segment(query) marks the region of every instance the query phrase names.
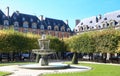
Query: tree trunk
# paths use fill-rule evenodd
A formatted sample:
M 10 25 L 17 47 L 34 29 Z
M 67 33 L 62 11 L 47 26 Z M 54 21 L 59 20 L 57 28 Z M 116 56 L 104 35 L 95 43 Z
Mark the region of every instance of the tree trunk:
M 103 59 L 103 62 L 106 63 L 107 59 L 107 53 L 103 53 L 103 57 L 102 55 Z
M 76 52 L 75 51 L 72 59 L 72 64 L 78 64 L 78 53 Z

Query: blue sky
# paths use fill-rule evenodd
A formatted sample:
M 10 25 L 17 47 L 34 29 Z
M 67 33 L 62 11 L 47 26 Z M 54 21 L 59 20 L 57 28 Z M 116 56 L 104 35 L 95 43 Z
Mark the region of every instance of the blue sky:
M 82 19 L 93 16 L 98 16 L 96 15 L 102 14 L 102 15 L 108 12 L 110 12 L 120 10 L 120 0 L 0 0 L 0 9 L 4 12 L 6 11 L 6 7 L 9 6 L 10 8 L 10 15 L 15 11 L 17 10 L 22 13 L 30 14 L 35 15 L 39 17 L 40 15 L 44 15 L 44 17 L 48 17 L 58 19 L 64 20 L 64 22 L 67 18 L 69 20 L 69 24 L 72 30 L 74 28 L 75 24 L 75 19 Z

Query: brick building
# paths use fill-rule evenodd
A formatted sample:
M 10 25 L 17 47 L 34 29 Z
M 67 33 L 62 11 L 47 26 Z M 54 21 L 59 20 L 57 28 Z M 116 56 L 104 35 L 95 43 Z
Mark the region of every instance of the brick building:
M 15 31 L 23 32 L 25 33 L 30 32 L 36 34 L 41 34 L 39 35 L 45 34 L 55 36 L 60 38 L 69 37 L 71 34 L 71 30 L 68 24 L 68 20 L 66 20 L 66 24 L 63 20 L 61 20 L 50 18 L 44 18 L 42 14 L 39 18 L 37 16 L 33 15 L 32 15 L 21 13 L 18 11 L 14 12 L 11 17 L 10 15 L 9 17 L 9 7 L 7 7 L 7 12 L 6 16 L 0 9 L 0 29 L 9 29 L 9 27 L 13 26 Z

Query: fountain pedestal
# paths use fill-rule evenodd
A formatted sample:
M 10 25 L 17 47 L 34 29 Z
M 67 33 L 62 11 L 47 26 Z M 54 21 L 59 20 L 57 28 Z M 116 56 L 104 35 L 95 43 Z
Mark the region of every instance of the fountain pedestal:
M 48 66 L 48 59 L 46 55 L 45 55 L 41 56 L 41 57 L 39 61 L 40 66 Z

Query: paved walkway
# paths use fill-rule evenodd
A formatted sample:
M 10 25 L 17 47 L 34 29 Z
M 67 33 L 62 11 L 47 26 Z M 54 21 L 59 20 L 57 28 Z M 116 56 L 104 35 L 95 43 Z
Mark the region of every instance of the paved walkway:
M 82 66 L 71 65 L 71 68 L 64 69 L 54 70 L 39 70 L 27 69 L 19 68 L 19 65 L 13 65 L 9 66 L 6 66 L 0 67 L 0 71 L 11 72 L 14 74 L 8 76 L 37 76 L 41 74 L 52 73 L 57 73 L 70 72 L 75 72 L 82 71 L 86 71 L 92 69 L 90 67 Z

